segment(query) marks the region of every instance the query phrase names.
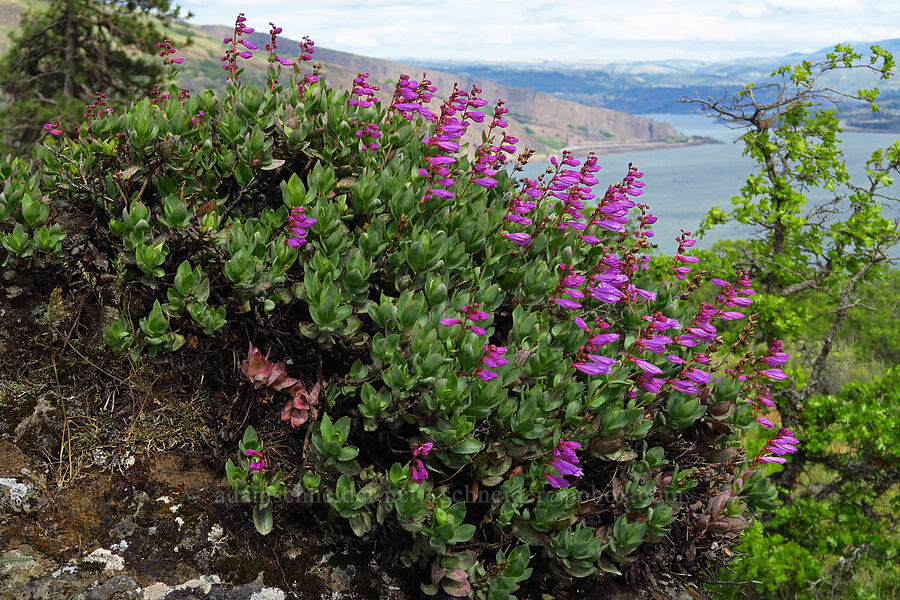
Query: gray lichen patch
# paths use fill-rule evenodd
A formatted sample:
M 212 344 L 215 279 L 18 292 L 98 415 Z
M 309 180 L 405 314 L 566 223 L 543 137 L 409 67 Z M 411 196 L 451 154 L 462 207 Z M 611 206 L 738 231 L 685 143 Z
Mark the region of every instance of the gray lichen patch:
M 43 497 L 43 492 L 30 480 L 25 476 L 0 477 L 0 512 L 10 512 L 24 514 L 30 513 L 37 509 Z

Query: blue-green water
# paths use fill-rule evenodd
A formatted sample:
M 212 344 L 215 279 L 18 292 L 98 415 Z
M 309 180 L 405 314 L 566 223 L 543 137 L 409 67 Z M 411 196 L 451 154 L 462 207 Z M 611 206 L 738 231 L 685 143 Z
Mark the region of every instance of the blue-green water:
M 742 146 L 732 142 L 739 133 L 702 115 L 653 114 L 644 116 L 671 124 L 684 134 L 717 138 L 724 143 L 601 155 L 598 162 L 604 168 L 596 175 L 601 183 L 594 189 L 601 194 L 610 185 L 621 179 L 627 171 L 629 161 L 645 173 L 643 181 L 647 184 L 639 201 L 649 205 L 659 220 L 654 226 L 655 241 L 663 252 L 674 252 L 676 245 L 674 240 L 682 228 L 693 232 L 704 214 L 713 206 L 730 209 L 732 197 L 738 194 L 748 175 L 757 172 L 756 163 L 742 155 Z M 859 185 L 866 181 L 860 175 L 873 150 L 890 144 L 900 137 L 897 133 L 844 132 L 841 136 L 843 140 L 843 149 L 852 181 Z M 735 223 L 718 227 L 697 242 L 699 248 L 707 248 L 719 240 L 751 237 L 753 230 L 748 227 Z M 534 178 L 547 164 L 532 164 L 526 171 L 527 176 Z M 807 195 L 812 199 L 828 199 L 827 190 L 816 190 Z

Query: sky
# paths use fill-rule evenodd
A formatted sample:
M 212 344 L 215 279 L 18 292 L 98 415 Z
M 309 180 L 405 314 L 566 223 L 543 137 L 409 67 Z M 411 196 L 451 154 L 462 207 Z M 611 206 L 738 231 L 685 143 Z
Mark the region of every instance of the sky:
M 715 61 L 813 51 L 845 41 L 875 41 L 900 37 L 900 3 L 893 0 L 757 0 L 740 2 L 716 0 L 324 0 L 310 2 L 291 0 L 176 0 L 183 10 L 194 12 L 193 23 L 231 25 L 238 12 L 245 12 L 247 25 L 266 32 L 270 21 L 283 28 L 283 36 L 296 40 L 307 34 L 319 46 L 383 59 L 505 60 L 601 61 L 685 59 Z

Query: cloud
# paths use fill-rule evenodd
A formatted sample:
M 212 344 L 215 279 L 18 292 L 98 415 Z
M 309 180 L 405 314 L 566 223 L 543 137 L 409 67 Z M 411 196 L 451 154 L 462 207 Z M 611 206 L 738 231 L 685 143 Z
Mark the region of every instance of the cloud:
M 862 12 L 866 8 L 863 3 L 858 0 L 767 0 L 766 4 L 773 8 L 798 13 L 822 14 L 833 15 L 848 13 L 852 14 Z
M 197 13 L 194 22 L 227 24 L 240 9 L 246 12 L 249 24 L 262 30 L 270 20 L 283 27 L 285 35 L 296 39 L 307 34 L 321 46 L 385 58 L 519 59 L 600 60 L 683 58 L 720 59 L 778 54 L 812 50 L 850 39 L 876 40 L 900 36 L 900 6 L 889 2 L 871 3 L 860 0 L 758 0 L 753 4 L 719 0 L 632 0 L 625 5 L 618 0 L 571 0 L 556 3 L 545 0 L 417 0 L 332 0 L 307 7 L 292 0 L 270 0 L 247 5 L 246 0 L 183 0 L 182 6 Z

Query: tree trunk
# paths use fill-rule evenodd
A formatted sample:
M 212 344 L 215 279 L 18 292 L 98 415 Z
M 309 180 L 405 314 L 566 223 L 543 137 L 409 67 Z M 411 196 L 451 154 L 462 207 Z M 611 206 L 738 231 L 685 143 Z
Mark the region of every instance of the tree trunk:
M 73 74 L 75 69 L 76 39 L 75 16 L 70 6 L 66 10 L 65 23 L 65 36 L 66 40 L 64 57 L 65 63 L 63 78 L 63 94 L 67 99 L 75 98 Z

